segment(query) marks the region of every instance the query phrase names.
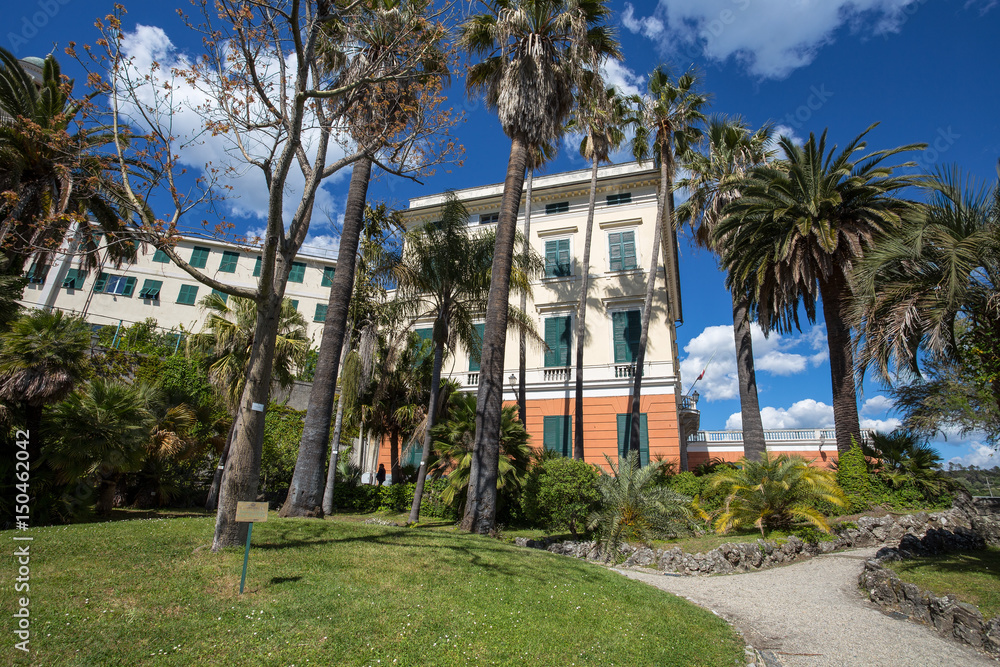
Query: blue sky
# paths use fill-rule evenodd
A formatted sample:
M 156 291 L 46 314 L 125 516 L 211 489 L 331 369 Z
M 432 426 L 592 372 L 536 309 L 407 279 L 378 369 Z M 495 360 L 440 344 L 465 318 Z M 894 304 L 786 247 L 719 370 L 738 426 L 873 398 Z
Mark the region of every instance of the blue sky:
M 868 137 L 872 150 L 925 141 L 931 148 L 916 157 L 925 171 L 955 163 L 982 180 L 995 179 L 1000 149 L 1000 45 L 1000 5 L 996 0 L 673 0 L 610 3 L 626 60 L 607 67 L 609 81 L 634 92 L 644 90 L 648 72 L 663 61 L 677 68 L 699 67 L 712 101 L 711 112 L 743 116 L 752 127 L 773 121 L 781 132 L 802 140 L 829 127 L 830 141 L 843 145 L 875 121 L 882 122 Z M 684 323 L 678 330 L 685 392 L 714 352 L 715 356 L 698 388 L 704 430 L 738 426 L 730 300 L 714 258 L 681 238 L 681 259 Z M 765 427 L 779 428 L 832 426 L 831 390 L 823 320 L 795 335 L 755 336 L 755 358 Z M 464 95 L 464 80 L 457 74 L 449 102 L 466 113 L 467 121 L 454 131 L 466 151 L 462 168 L 440 169 L 422 185 L 384 177 L 371 185 L 370 198 L 403 208 L 409 197 L 502 181 L 510 146 L 494 116 Z M 0 43 L 20 57 L 61 52 L 68 42 L 91 43 L 98 37 L 92 21 L 111 10 L 111 4 L 79 0 L 31 0 L 20 5 L 24 14 L 8 6 Z M 171 60 L 198 54 L 199 38 L 181 25 L 175 8 L 191 11 L 186 1 L 130 4 L 124 27 L 135 55 Z M 977 438 L 952 437 L 934 442 L 944 459 L 990 466 L 1000 463 Z M 891 428 L 898 420 L 877 384 L 869 381 L 859 402 L 864 426 Z M 233 222 L 250 229 L 260 227 L 260 187 L 236 182 L 237 198 L 228 203 Z M 347 181 L 345 173 L 325 185 L 320 207 L 335 221 L 342 210 Z M 584 167 L 574 142 L 566 141 L 548 173 Z M 337 229 L 318 216 L 309 238 L 312 243 L 336 246 Z M 195 169 L 219 149 L 207 144 L 187 157 Z M 67 58 L 62 57 L 65 73 L 84 79 Z

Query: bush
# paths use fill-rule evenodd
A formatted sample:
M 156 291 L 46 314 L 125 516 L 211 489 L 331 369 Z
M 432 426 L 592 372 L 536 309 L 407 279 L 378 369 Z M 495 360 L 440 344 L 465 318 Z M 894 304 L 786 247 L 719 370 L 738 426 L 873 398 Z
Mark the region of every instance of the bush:
M 415 487 L 414 483 L 382 486 L 337 484 L 334 489 L 334 504 L 337 511 L 359 513 L 373 513 L 377 511 L 393 513 L 407 511 L 411 508 Z M 421 515 L 425 517 L 457 520 L 458 516 L 456 511 L 441 500 L 442 493 L 447 487 L 447 482 L 440 480 L 426 480 L 421 506 Z
M 525 518 L 533 524 L 551 530 L 567 529 L 576 537 L 579 529 L 583 529 L 587 517 L 596 509 L 601 497 L 597 486 L 600 475 L 595 467 L 583 461 L 564 457 L 558 457 L 540 461 L 533 466 L 529 474 L 524 500 Z
M 848 451 L 839 455 L 837 465 L 837 481 L 848 501 L 848 508 L 850 512 L 859 512 L 864 511 L 882 502 L 882 494 L 878 492 L 870 474 L 866 459 L 860 447 L 852 438 L 852 446 Z
M 279 490 L 290 486 L 302 433 L 305 413 L 277 404 L 272 403 L 265 414 L 264 438 L 261 465 L 261 491 L 268 492 Z

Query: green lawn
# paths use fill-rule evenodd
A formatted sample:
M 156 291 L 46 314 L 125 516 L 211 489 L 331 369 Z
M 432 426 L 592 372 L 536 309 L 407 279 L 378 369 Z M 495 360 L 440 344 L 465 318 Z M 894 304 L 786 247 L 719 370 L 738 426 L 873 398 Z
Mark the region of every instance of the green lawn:
M 742 665 L 742 642 L 721 619 L 685 601 L 586 562 L 518 548 L 493 539 L 435 530 L 386 527 L 343 521 L 281 520 L 272 513 L 268 522 L 255 524 L 246 595 L 238 596 L 243 549 L 213 555 L 208 548 L 213 526 L 211 517 L 162 518 L 34 529 L 31 545 L 31 653 L 27 658 L 14 648 L 11 633 L 0 648 L 0 664 L 79 665 L 308 665 Z M 5 580 L 0 613 L 10 620 L 16 600 L 11 576 Z M 7 530 L 0 537 L 10 546 L 14 534 Z
M 885 566 L 895 571 L 902 581 L 914 584 L 939 596 L 951 593 L 965 602 L 978 606 L 985 619 L 989 619 L 1000 614 L 1000 549 L 988 548 L 983 550 L 952 553 L 940 556 L 926 557 L 886 563 Z

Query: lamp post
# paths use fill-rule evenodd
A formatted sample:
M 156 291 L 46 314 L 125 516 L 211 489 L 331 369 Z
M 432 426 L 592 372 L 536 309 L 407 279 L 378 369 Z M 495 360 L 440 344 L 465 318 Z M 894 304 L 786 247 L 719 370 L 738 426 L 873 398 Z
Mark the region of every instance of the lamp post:
M 512 373 L 508 379 L 515 397 L 518 402 L 520 401 L 520 395 L 517 386 L 517 379 L 518 379 L 516 375 Z

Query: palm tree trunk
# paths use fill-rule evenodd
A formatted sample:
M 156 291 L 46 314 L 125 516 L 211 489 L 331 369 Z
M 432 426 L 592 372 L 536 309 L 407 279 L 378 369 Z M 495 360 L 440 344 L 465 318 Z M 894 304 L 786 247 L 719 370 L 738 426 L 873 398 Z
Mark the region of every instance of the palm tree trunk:
M 355 265 L 372 165 L 372 160 L 366 157 L 357 161 L 353 168 L 338 255 L 337 267 L 329 295 L 327 314 L 301 440 L 295 468 L 286 500 L 279 514 L 283 517 L 296 516 L 322 516 L 322 497 L 324 489 L 323 465 L 326 459 L 338 372 L 355 272 Z
M 100 479 L 98 491 L 98 497 L 96 502 L 95 511 L 99 516 L 108 516 L 112 513 L 114 498 L 116 493 L 119 474 L 115 474 Z
M 584 460 L 584 417 L 583 394 L 583 377 L 587 300 L 589 295 L 590 261 L 598 172 L 598 162 L 595 158 L 592 168 L 586 229 L 581 273 L 582 281 L 578 303 L 576 327 L 576 366 L 575 389 L 574 444 L 573 459 Z
M 222 481 L 212 551 L 243 545 L 246 538 L 247 524 L 235 522 L 237 502 L 256 500 L 260 476 L 265 414 L 263 409 L 255 410 L 257 406 L 267 406 L 270 398 L 271 376 L 284 286 L 272 283 L 271 293 L 257 305 L 257 315 L 253 339 L 255 343 L 246 370 L 247 376 L 234 426 L 234 436 Z M 292 261 L 292 257 L 279 256 L 280 260 L 286 264 Z M 282 272 L 287 276 L 287 269 L 279 268 L 274 273 Z
M 227 435 L 227 439 L 213 477 L 213 481 L 208 493 L 205 507 L 207 511 L 213 511 L 217 509 L 218 496 L 221 486 L 223 474 L 228 457 L 233 438 L 235 427 L 235 420 L 229 430 Z
M 415 524 L 418 520 L 427 471 L 427 464 L 430 454 L 432 442 L 432 429 L 436 423 L 438 402 L 440 390 L 440 381 L 446 335 L 442 320 L 443 314 L 439 312 L 433 334 L 435 345 L 430 394 L 426 423 L 425 433 L 423 438 L 422 453 L 415 488 L 414 497 L 409 517 L 409 523 Z
M 737 297 L 734 293 L 733 304 L 734 337 L 736 349 L 738 382 L 741 408 L 744 455 L 748 460 L 755 461 L 760 460 L 766 451 L 766 446 L 759 405 L 755 374 L 751 330 L 749 316 L 749 303 L 746 296 Z
M 522 424 L 526 426 L 527 413 L 526 408 L 526 331 L 522 329 L 519 332 L 519 369 L 518 392 L 517 398 L 518 402 L 519 418 Z M 524 235 L 524 250 L 523 254 L 525 265 L 527 266 L 530 250 L 530 230 L 533 168 L 529 168 L 527 175 L 525 200 L 526 204 L 523 237 Z M 520 297 L 520 308 L 522 313 L 527 311 L 527 292 L 522 290 Z
M 832 396 L 838 453 L 844 453 L 850 449 L 853 438 L 861 442 L 854 369 L 851 334 L 845 310 L 848 298 L 846 281 L 840 271 L 834 271 L 830 279 L 819 284 L 827 330 L 832 385 Z
M 337 402 L 337 407 L 332 436 L 332 449 L 327 474 L 322 507 L 324 515 L 332 514 L 335 482 L 341 435 L 343 422 L 344 404 L 343 389 L 340 398 Z M 351 330 L 350 321 L 344 334 L 344 343 L 339 364 L 342 370 L 350 348 Z
M 399 436 L 400 434 L 398 429 L 392 429 L 390 432 L 390 473 L 393 485 L 400 484 L 402 479 L 401 468 L 399 458 Z
M 499 459 L 499 435 L 501 425 L 504 363 L 510 283 L 516 223 L 527 161 L 528 145 L 522 136 L 514 136 L 512 142 L 498 222 L 490 289 L 488 296 L 476 414 L 476 430 L 465 513 L 461 523 L 462 530 L 485 534 L 494 528 L 497 506 L 497 483 Z

